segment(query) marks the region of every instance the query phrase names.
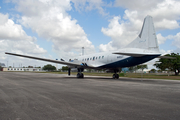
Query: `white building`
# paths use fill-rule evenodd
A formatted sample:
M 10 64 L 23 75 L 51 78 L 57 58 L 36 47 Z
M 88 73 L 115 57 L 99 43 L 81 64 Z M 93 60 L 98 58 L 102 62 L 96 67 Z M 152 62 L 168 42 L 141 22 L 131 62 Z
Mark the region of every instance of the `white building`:
M 43 71 L 42 68 L 21 68 L 18 67 L 14 68 L 3 68 L 3 71 Z

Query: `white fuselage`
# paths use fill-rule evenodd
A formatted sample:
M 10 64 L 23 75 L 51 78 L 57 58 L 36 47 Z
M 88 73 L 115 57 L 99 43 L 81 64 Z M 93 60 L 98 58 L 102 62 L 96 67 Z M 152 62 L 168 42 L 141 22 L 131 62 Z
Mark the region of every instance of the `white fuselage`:
M 116 68 L 124 67 L 128 67 L 132 64 L 135 65 L 137 65 L 143 63 L 152 59 L 152 57 L 148 56 L 147 57 L 143 56 L 143 57 L 134 58 L 131 56 L 115 54 L 112 53 L 116 53 L 116 51 L 114 52 L 104 52 L 98 53 L 87 55 L 80 56 L 76 58 L 71 62 L 73 62 L 81 64 L 86 64 L 88 66 L 104 68 L 111 68 L 111 66 L 113 64 L 112 68 L 113 67 L 118 67 Z M 155 51 L 151 51 L 146 49 L 128 48 L 124 48 L 126 49 L 121 49 L 117 52 L 135 53 L 146 53 L 151 54 L 158 53 Z M 109 65 L 111 65 L 110 66 L 106 66 Z M 159 54 L 160 56 L 160 53 Z M 131 61 L 131 64 L 130 63 Z

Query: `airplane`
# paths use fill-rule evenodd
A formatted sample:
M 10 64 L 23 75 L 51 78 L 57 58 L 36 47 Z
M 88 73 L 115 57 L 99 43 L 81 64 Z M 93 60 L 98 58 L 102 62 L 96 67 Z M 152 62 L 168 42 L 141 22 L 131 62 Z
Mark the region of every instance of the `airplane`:
M 79 56 L 75 58 L 77 59 L 71 59 L 68 61 L 60 61 L 49 59 L 36 57 L 11 53 L 5 52 L 5 54 L 7 54 L 22 57 L 33 59 L 50 62 L 67 65 L 69 67 L 68 74 L 69 75 L 71 74 L 71 70 L 72 68 L 76 68 L 78 72 L 77 74 L 77 78 L 84 78 L 84 74 L 83 73 L 84 69 L 107 69 L 114 72 L 113 76 L 111 76 L 115 79 L 119 79 L 119 74 L 118 76 L 117 71 L 118 73 L 120 68 L 129 67 L 141 64 L 151 60 L 155 58 L 171 58 L 166 56 L 161 56 L 161 54 L 159 51 L 159 46 L 157 40 L 156 34 L 152 17 L 148 15 L 144 19 L 143 25 L 140 33 L 135 40 L 134 40 L 129 44 L 125 47 L 117 51 L 109 52 L 104 52 L 87 55 Z

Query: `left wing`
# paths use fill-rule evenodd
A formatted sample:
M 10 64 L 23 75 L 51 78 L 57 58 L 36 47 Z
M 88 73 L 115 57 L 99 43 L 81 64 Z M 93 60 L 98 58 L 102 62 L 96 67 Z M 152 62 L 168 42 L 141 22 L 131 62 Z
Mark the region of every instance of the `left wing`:
M 13 55 L 16 56 L 28 58 L 33 59 L 44 61 L 56 63 L 61 64 L 67 65 L 75 67 L 88 68 L 95 68 L 92 66 L 90 66 L 86 64 L 84 64 L 80 61 L 72 62 L 68 62 L 55 60 L 43 58 L 35 57 L 31 56 L 23 55 L 12 53 L 5 52 L 5 54 Z

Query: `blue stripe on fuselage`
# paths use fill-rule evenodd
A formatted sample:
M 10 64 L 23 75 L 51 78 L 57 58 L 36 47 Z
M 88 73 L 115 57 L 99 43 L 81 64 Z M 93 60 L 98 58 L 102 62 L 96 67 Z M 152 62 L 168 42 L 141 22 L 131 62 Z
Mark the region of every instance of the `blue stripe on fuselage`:
M 136 57 L 129 57 L 125 59 L 115 62 L 104 65 L 99 67 L 100 68 L 120 68 L 133 66 L 144 63 L 153 59 L 161 55 L 146 55 L 148 56 Z

